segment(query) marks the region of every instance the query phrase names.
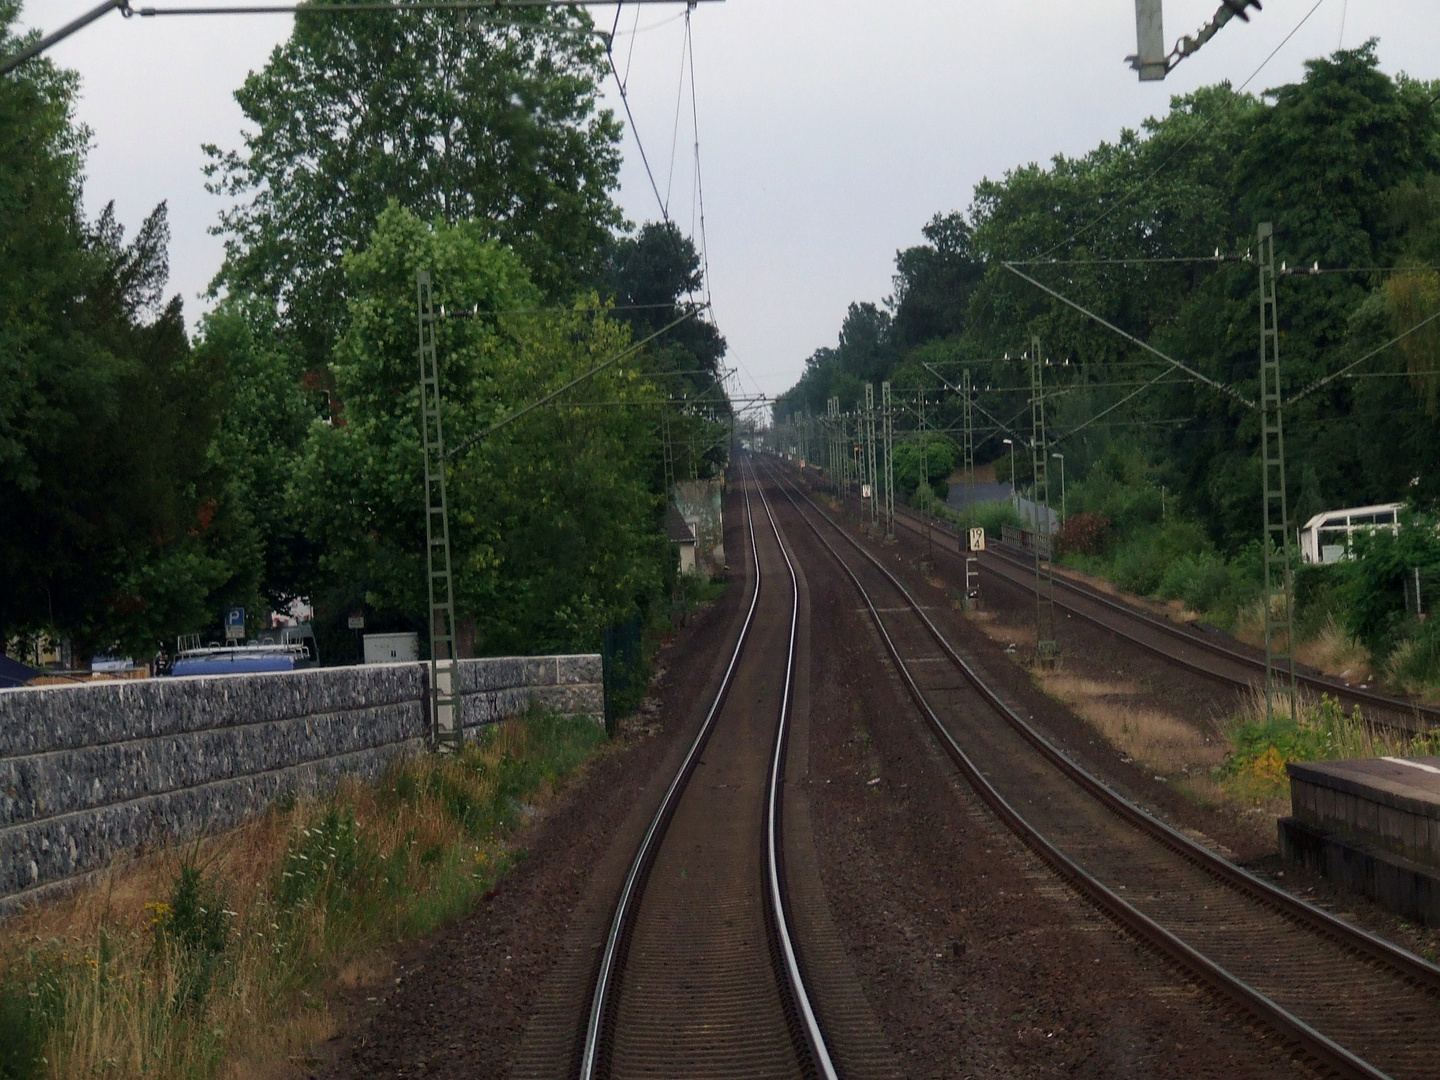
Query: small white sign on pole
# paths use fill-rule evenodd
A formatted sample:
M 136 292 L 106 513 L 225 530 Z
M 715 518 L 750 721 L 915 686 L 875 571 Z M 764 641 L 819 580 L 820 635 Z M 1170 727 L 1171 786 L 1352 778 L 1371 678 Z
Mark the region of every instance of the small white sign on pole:
M 867 499 L 871 498 L 871 484 L 862 484 L 861 489 L 861 495 L 862 499 Z
M 985 551 L 985 531 L 983 527 L 978 527 L 969 529 L 969 550 L 974 551 Z

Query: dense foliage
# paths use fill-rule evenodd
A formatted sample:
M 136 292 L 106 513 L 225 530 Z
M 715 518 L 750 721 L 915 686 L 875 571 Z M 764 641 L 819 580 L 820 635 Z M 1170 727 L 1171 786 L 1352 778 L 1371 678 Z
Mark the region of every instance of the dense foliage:
M 952 385 L 967 367 L 977 388 L 977 456 L 1009 476 L 1001 437 L 1029 438 L 1030 370 L 1021 357 L 1037 334 L 1046 366 L 1049 436 L 1066 456 L 1070 510 L 1106 515 L 1114 542 L 1134 545 L 1129 575 L 1136 586 L 1199 597 L 1225 595 L 1231 610 L 1254 597 L 1248 573 L 1260 529 L 1259 415 L 1258 354 L 1257 224 L 1274 222 L 1277 260 L 1288 268 L 1330 272 L 1285 274 L 1278 295 L 1286 410 L 1285 431 L 1291 516 L 1298 525 L 1322 509 L 1406 499 L 1427 507 L 1440 497 L 1440 322 L 1433 323 L 1313 392 L 1301 393 L 1440 310 L 1440 306 L 1440 85 L 1382 73 L 1374 41 L 1307 63 L 1304 80 L 1253 97 L 1220 84 L 1173 98 L 1169 112 L 1080 157 L 1024 166 L 977 186 L 967 212 L 936 216 L 924 231 L 926 243 L 897 254 L 894 292 L 883 305 L 852 304 L 835 347 L 818 350 L 776 409 L 776 420 L 822 415 L 832 394 L 851 409 L 866 382 L 887 379 L 902 393 L 925 387 L 936 407 L 931 426 L 957 429 L 960 411 Z M 1224 386 L 1223 392 L 1187 378 L 1004 267 L 1009 259 L 1031 277 Z M 1023 453 L 1016 463 L 1022 488 L 1030 472 Z
M 224 471 L 209 451 L 223 405 L 213 364 L 189 350 L 178 299 L 165 300 L 168 230 L 164 205 L 157 208 L 128 243 L 108 206 L 94 223 L 83 220 L 80 203 L 82 157 L 89 135 L 72 121 L 75 79 L 39 61 L 0 81 L 0 508 L 0 630 L 6 638 L 63 627 L 81 658 L 116 643 L 150 645 L 172 627 L 206 617 L 207 602 L 246 590 L 245 566 L 234 560 L 234 510 Z M 12 51 L 16 4 L 0 2 L 0 51 Z
M 86 133 L 72 118 L 77 79 L 39 61 L 0 81 L 0 639 L 12 648 L 40 635 L 72 640 L 77 661 L 112 648 L 144 659 L 189 631 L 215 637 L 226 606 L 246 606 L 252 633 L 269 613 L 305 596 L 316 604 L 323 657 L 347 660 L 358 647 L 345 615 L 362 610 L 369 629 L 425 629 L 424 525 L 416 357 L 415 271 L 431 270 L 437 303 L 471 317 L 443 319 L 439 336 L 448 439 L 454 444 L 663 328 L 665 334 L 556 402 L 483 439 L 451 462 L 452 543 L 462 640 L 489 652 L 597 648 L 604 626 L 646 615 L 674 582 L 674 557 L 662 530 L 667 479 L 714 475 L 726 460 L 729 406 L 723 387 L 724 338 L 698 314 L 704 276 L 693 244 L 669 223 L 630 232 L 614 205 L 620 126 L 597 102 L 605 55 L 584 12 L 519 8 L 512 13 L 388 12 L 341 20 L 305 18 L 235 95 L 250 125 L 237 151 L 209 147 L 211 189 L 234 199 L 216 227 L 227 243 L 213 307 L 190 342 L 178 299 L 166 300 L 168 228 L 163 204 L 128 241 L 109 209 L 91 223 L 80 212 Z M 0 0 L 0 51 L 12 51 L 18 0 Z
M 343 423 L 313 425 L 297 465 L 291 496 L 303 530 L 323 550 L 322 568 L 331 580 L 362 584 L 370 606 L 393 617 L 425 610 L 424 520 L 418 508 L 422 482 L 413 293 L 416 269 L 430 269 L 438 285 L 434 301 L 453 310 L 479 309 L 488 316 L 445 321 L 441 326 L 443 420 L 451 446 L 620 351 L 630 341 L 627 328 L 592 310 L 534 312 L 541 296 L 514 253 L 490 240 L 476 223 L 430 227 L 399 207 L 383 212 L 368 249 L 345 260 L 351 314 L 331 368 L 343 410 Z M 533 412 L 484 439 L 453 462 L 448 479 L 457 610 L 474 619 L 486 651 L 544 652 L 598 639 L 604 626 L 630 616 L 660 590 L 666 549 L 660 525 L 663 504 L 650 490 L 656 447 L 644 409 L 561 406 Z M 588 400 L 643 401 L 654 397 L 654 386 L 632 365 L 610 368 L 585 385 Z

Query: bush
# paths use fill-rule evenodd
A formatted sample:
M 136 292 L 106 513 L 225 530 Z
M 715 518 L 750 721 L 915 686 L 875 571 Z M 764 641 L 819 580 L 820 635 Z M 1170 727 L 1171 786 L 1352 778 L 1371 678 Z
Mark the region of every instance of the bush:
M 1200 527 L 1189 521 L 1171 521 L 1134 531 L 1117 549 L 1114 556 L 1114 579 L 1123 589 L 1143 595 L 1157 595 L 1170 569 L 1177 561 L 1187 556 L 1213 555 L 1213 550 Z
M 1297 723 L 1290 720 L 1288 698 L 1277 701 L 1275 719 L 1266 718 L 1264 693 L 1257 691 L 1228 734 L 1233 749 L 1216 772 L 1222 777 L 1241 782 L 1243 791 L 1261 797 L 1279 797 L 1288 792 L 1288 777 L 1284 768 L 1284 762 L 1380 756 L 1426 756 L 1440 750 L 1440 734 L 1430 733 L 1407 737 L 1404 733 L 1376 728 L 1366 721 L 1358 708 L 1347 715 L 1337 700 L 1323 694 L 1319 702 L 1301 700 Z
M 1352 564 L 1347 562 L 1332 564 L 1302 564 L 1296 567 L 1293 580 L 1296 628 L 1298 636 L 1304 641 L 1321 633 L 1332 620 L 1338 622 L 1341 611 L 1346 578 Z
M 1416 567 L 1426 570 L 1440 565 L 1440 525 L 1434 517 L 1409 512 L 1402 514 L 1398 536 L 1383 530 L 1372 533 L 1357 532 L 1353 539 L 1354 558 L 1343 570 L 1343 587 L 1338 591 L 1344 605 L 1340 617 L 1345 629 L 1378 659 L 1387 657 L 1411 628 L 1412 622 L 1406 614 L 1405 586 Z
M 1418 692 L 1440 684 L 1440 624 L 1432 617 L 1415 626 L 1412 633 L 1399 642 L 1391 653 L 1386 669 L 1389 679 L 1400 688 L 1410 692 Z
M 230 939 L 229 914 L 217 884 L 191 863 L 182 865 L 174 880 L 168 901 L 153 906 L 156 955 L 159 960 L 176 965 L 176 991 L 173 1004 L 177 1007 L 197 1007 L 203 1003 L 211 991 L 220 962 Z
M 1110 538 L 1111 522 L 1101 513 L 1076 513 L 1065 520 L 1055 538 L 1056 556 L 1075 554 L 1089 556 L 1098 556 L 1103 554 Z
M 999 540 L 1003 526 L 1022 527 L 1022 520 L 1011 501 L 976 503 L 958 511 L 942 505 L 937 508 L 937 516 L 965 529 L 979 527 L 985 530 L 987 538 Z
M 58 1017 L 57 996 L 39 993 L 36 986 L 18 980 L 16 971 L 10 970 L 0 984 L 0 1080 L 31 1080 L 42 1075 L 46 1042 Z
M 1230 565 L 1215 554 L 1207 553 L 1200 555 L 1189 555 L 1181 557 L 1167 570 L 1156 593 L 1163 599 L 1179 600 L 1192 612 L 1209 612 L 1234 607 L 1233 603 L 1227 604 L 1234 592 L 1234 573 Z

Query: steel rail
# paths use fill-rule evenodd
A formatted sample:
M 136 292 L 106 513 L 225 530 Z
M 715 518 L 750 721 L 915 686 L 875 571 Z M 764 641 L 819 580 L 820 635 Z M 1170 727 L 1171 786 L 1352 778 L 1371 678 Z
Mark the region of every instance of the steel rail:
M 1057 574 L 1054 579 L 1057 586 L 1143 624 L 1178 642 L 1199 648 L 1222 658 L 1263 673 L 1265 665 L 1263 660 L 1202 636 Z M 1296 671 L 1296 681 L 1324 693 L 1332 693 L 1392 714 L 1408 714 L 1440 726 L 1440 709 L 1348 685 L 1333 677 Z M 1161 649 L 1153 641 L 1107 622 L 1092 614 L 1061 602 L 1061 606 L 1082 618 L 1172 662 L 1178 663 L 1205 676 L 1231 685 L 1248 688 L 1254 685 L 1251 681 L 1208 669 Z M 987 544 L 986 553 L 1013 567 L 1033 572 L 1033 564 L 1021 562 L 1010 555 L 1004 544 L 993 547 Z M 896 519 L 917 533 L 924 525 L 908 515 L 897 512 Z M 953 530 L 937 520 L 930 528 L 958 541 L 961 537 Z M 1033 590 L 1031 582 L 1006 575 L 1005 579 L 1018 587 Z M 1371 718 L 1379 726 L 1415 730 L 1406 726 Z
M 745 619 L 723 676 L 700 729 L 670 783 L 642 839 L 623 884 L 597 970 L 581 1057 L 580 1080 L 595 1080 L 606 1068 L 607 1042 L 613 1034 L 615 1002 L 613 994 L 625 950 L 638 913 L 639 900 L 669 824 L 728 695 L 754 622 L 763 581 L 749 490 L 745 491 L 746 519 L 755 572 L 754 587 Z M 773 788 L 767 795 L 767 865 L 771 871 L 770 891 L 774 908 L 772 929 L 783 932 L 777 949 L 786 960 L 785 981 L 801 1019 L 805 1038 L 817 1067 L 823 1068 L 825 1080 L 838 1080 L 801 978 L 799 964 L 785 917 L 784 889 L 777 881 L 780 863 L 775 836 L 778 825 L 778 796 Z M 784 777 L 779 765 L 786 746 L 785 734 L 793 679 L 799 600 L 798 583 L 793 590 L 789 653 L 771 777 L 772 786 Z M 795 572 L 782 543 L 781 548 L 795 584 Z M 771 515 L 770 521 L 779 541 L 778 529 Z
M 801 491 L 808 505 L 884 576 L 970 685 L 1014 729 L 1066 775 L 1115 814 L 1231 888 L 1296 923 L 1347 948 L 1362 959 L 1385 966 L 1400 977 L 1433 993 L 1440 993 L 1440 968 L 1389 942 L 1368 933 L 1269 884 L 1220 857 L 1126 799 L 1070 759 L 998 696 L 957 652 L 896 576 Z M 1386 1075 L 1209 959 L 1098 881 L 1043 836 L 999 793 L 959 745 L 921 692 L 858 576 L 779 481 L 782 491 L 859 591 L 895 665 L 932 729 L 980 796 L 1042 858 L 1117 921 L 1181 963 L 1203 982 L 1264 1018 L 1318 1059 L 1344 1076 L 1379 1078 Z
M 788 924 L 781 866 L 779 818 L 792 696 L 799 612 L 799 585 L 795 568 L 767 499 L 750 461 L 751 474 L 790 576 L 794 600 L 791 610 L 785 680 L 766 796 L 766 865 L 772 929 L 777 937 L 786 978 L 813 1061 L 824 1080 L 839 1080 L 809 997 Z

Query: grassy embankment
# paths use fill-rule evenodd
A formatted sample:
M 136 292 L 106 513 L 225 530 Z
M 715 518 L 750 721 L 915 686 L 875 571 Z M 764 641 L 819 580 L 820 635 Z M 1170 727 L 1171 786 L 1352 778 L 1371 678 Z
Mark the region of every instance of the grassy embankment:
M 1411 738 L 1370 725 L 1359 712 L 1347 715 L 1332 699 L 1301 697 L 1295 722 L 1290 719 L 1288 699 L 1268 721 L 1263 695 L 1245 701 L 1234 715 L 1214 718 L 1206 728 L 1146 705 L 1138 686 L 1083 679 L 1064 671 L 1035 673 L 1044 690 L 1070 705 L 1121 752 L 1202 800 L 1281 811 L 1290 792 L 1284 762 L 1378 755 L 1417 756 L 1440 753 L 1440 736 Z M 1071 516 L 1057 540 L 1061 565 L 1167 607 L 1169 615 L 1182 620 L 1205 620 L 1253 643 L 1263 644 L 1262 559 L 1258 544 L 1228 557 L 1219 551 L 1198 522 L 1176 514 L 1158 485 L 1125 474 L 1100 470 L 1069 490 Z M 1355 683 L 1378 681 L 1392 690 L 1424 694 L 1440 684 L 1440 625 L 1405 618 L 1401 592 L 1384 577 L 1393 568 L 1379 560 L 1400 561 L 1387 535 L 1360 546 L 1360 558 L 1335 566 L 1296 568 L 1297 659 Z M 1009 504 L 998 504 L 969 515 L 989 531 L 1017 522 Z
M 164 1080 L 283 1076 L 306 1050 L 335 1030 L 327 999 L 340 988 L 364 985 L 380 975 L 383 950 L 464 913 L 524 854 L 507 843 L 515 826 L 602 747 L 605 732 L 592 721 L 536 711 L 497 725 L 453 758 L 416 755 L 397 762 L 379 783 L 345 782 L 327 796 L 278 804 L 254 823 L 196 843 L 152 853 L 110 872 L 103 881 L 0 923 L 0 1080 L 86 1076 Z

